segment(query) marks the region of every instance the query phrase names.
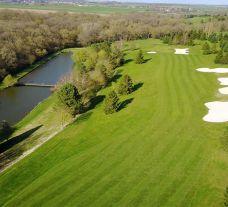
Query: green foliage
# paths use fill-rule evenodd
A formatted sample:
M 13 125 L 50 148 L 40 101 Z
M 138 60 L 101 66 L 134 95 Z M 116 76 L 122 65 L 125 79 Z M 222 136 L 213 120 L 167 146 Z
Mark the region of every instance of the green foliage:
M 135 59 L 135 63 L 138 64 L 143 64 L 144 62 L 144 57 L 142 51 L 143 50 L 139 50 L 136 55 Z
M 216 56 L 215 59 L 215 63 L 218 64 L 220 63 L 223 57 L 223 52 L 221 49 Z
M 218 44 L 214 43 L 211 48 L 211 52 L 212 54 L 216 54 L 218 52 L 217 45 Z
M 217 43 L 218 41 L 218 37 L 216 33 L 213 33 L 209 35 L 208 40 L 213 43 Z
M 203 53 L 205 55 L 211 54 L 211 48 L 208 42 L 205 42 L 202 47 Z
M 10 74 L 6 76 L 3 81 L 4 86 L 8 87 L 13 85 L 17 82 L 16 79 L 13 78 L 12 75 L 10 75 Z
M 81 98 L 80 94 L 79 94 L 77 89 L 73 84 L 67 83 L 61 87 L 57 92 L 57 96 L 60 102 L 64 105 L 71 115 L 73 115 L 73 116 L 77 114 L 81 111 L 82 106 L 81 102 Z
M 133 83 L 131 77 L 128 75 L 124 75 L 124 76 L 121 81 L 119 85 L 118 92 L 118 93 L 122 95 L 126 95 L 132 93 L 133 91 Z
M 104 107 L 105 114 L 111 114 L 117 112 L 119 107 L 119 99 L 115 91 L 111 91 L 107 96 L 105 99 L 105 109 Z
M 119 47 L 115 44 L 114 43 L 111 47 L 111 49 L 110 60 L 114 67 L 115 68 L 121 66 L 124 62 L 124 54 L 121 48 Z
M 216 56 L 215 59 L 214 63 L 215 62 L 217 64 L 228 64 L 228 52 L 224 54 L 224 53 L 221 49 Z
M 227 186 L 224 194 L 224 207 L 228 207 L 228 188 Z

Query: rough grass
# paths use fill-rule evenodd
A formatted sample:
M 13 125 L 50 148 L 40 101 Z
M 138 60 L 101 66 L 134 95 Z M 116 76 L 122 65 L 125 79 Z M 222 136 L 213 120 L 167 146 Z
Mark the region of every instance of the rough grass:
M 137 46 L 145 51 L 159 51 L 154 55 L 145 54 L 147 61 L 144 65 L 135 65 L 133 59 L 137 51 L 128 51 L 126 58 L 130 61 L 121 68 L 123 74 L 129 74 L 136 83 L 142 82 L 143 86 L 130 95 L 121 97 L 122 101 L 133 98 L 132 102 L 116 114 L 106 116 L 103 111 L 103 103 L 84 115 L 84 119 L 75 122 L 31 155 L 0 175 L 0 206 L 86 206 L 96 206 L 100 207 L 115 206 L 184 206 L 222 206 L 224 190 L 228 183 L 227 173 L 228 169 L 228 158 L 221 146 L 220 138 L 224 132 L 226 124 L 215 124 L 203 122 L 202 118 L 207 111 L 203 104 L 208 101 L 225 100 L 227 97 L 217 95 L 218 83 L 215 74 L 200 73 L 194 70 L 199 67 L 214 67 L 212 56 L 202 56 L 198 46 L 190 48 L 191 56 L 174 55 L 171 46 L 164 45 L 156 40 L 147 40 L 145 41 L 136 41 Z M 117 85 L 113 85 L 101 91 L 100 95 L 105 94 Z

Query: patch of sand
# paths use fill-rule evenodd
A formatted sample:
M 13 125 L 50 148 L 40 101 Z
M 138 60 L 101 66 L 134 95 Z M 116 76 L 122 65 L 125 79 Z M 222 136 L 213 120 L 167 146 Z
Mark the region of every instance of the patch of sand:
M 226 86 L 227 84 L 228 86 L 228 78 L 218 78 L 218 79 L 220 83 L 220 85 Z
M 150 54 L 156 54 L 158 52 L 152 51 L 146 53 Z
M 175 54 L 181 54 L 188 55 L 189 53 L 189 48 L 184 48 L 186 49 L 175 49 Z
M 228 122 L 228 102 L 223 102 L 218 101 L 214 102 L 209 102 L 204 105 L 209 109 L 208 114 L 204 117 L 203 118 L 204 121 L 209 122 L 213 122 L 217 123 Z
M 215 73 L 228 73 L 228 68 L 216 68 L 212 69 L 208 68 L 197 68 L 199 69 L 195 69 L 200 72 Z
M 223 87 L 225 88 L 220 88 L 219 91 L 221 94 L 228 95 L 228 87 Z

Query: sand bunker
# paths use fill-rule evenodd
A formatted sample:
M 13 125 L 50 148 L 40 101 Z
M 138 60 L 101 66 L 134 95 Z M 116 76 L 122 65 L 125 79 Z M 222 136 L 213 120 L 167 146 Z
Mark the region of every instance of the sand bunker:
M 216 101 L 218 102 L 210 102 L 205 104 L 206 106 L 209 110 L 208 114 L 202 119 L 205 121 L 210 122 L 214 122 L 218 123 L 223 122 L 228 122 L 228 102 L 222 102 Z
M 150 54 L 156 54 L 158 52 L 152 51 L 146 53 Z
M 197 68 L 199 69 L 195 69 L 200 72 L 215 73 L 228 73 L 228 68 L 216 68 L 212 69 L 208 68 Z
M 184 48 L 186 49 L 175 49 L 175 54 L 181 54 L 188 55 L 189 53 L 189 48 Z
M 218 79 L 220 83 L 220 85 L 226 86 L 227 84 L 228 86 L 228 78 L 218 78 Z
M 220 88 L 219 91 L 221 94 L 228 95 L 228 87 L 223 87 L 225 88 Z

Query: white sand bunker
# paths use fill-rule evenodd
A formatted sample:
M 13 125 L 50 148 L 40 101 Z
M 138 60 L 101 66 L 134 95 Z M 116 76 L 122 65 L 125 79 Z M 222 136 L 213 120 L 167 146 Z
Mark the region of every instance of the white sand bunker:
M 218 78 L 218 79 L 220 83 L 220 85 L 226 86 L 227 84 L 228 86 L 228 78 Z
M 228 122 L 228 102 L 222 102 L 216 101 L 218 102 L 210 102 L 205 104 L 206 106 L 209 110 L 208 114 L 202 119 L 205 121 L 210 122 L 214 122 L 218 123 L 223 122 Z
M 184 48 L 186 49 L 175 49 L 175 54 L 181 54 L 188 55 L 189 53 L 189 48 Z
M 228 87 L 223 87 L 225 88 L 220 88 L 219 91 L 221 94 L 228 95 Z
M 197 68 L 199 69 L 195 69 L 200 72 L 215 73 L 228 73 L 228 68 L 216 68 L 212 69 L 208 68 Z
M 158 52 L 152 51 L 146 53 L 150 54 L 156 54 Z

